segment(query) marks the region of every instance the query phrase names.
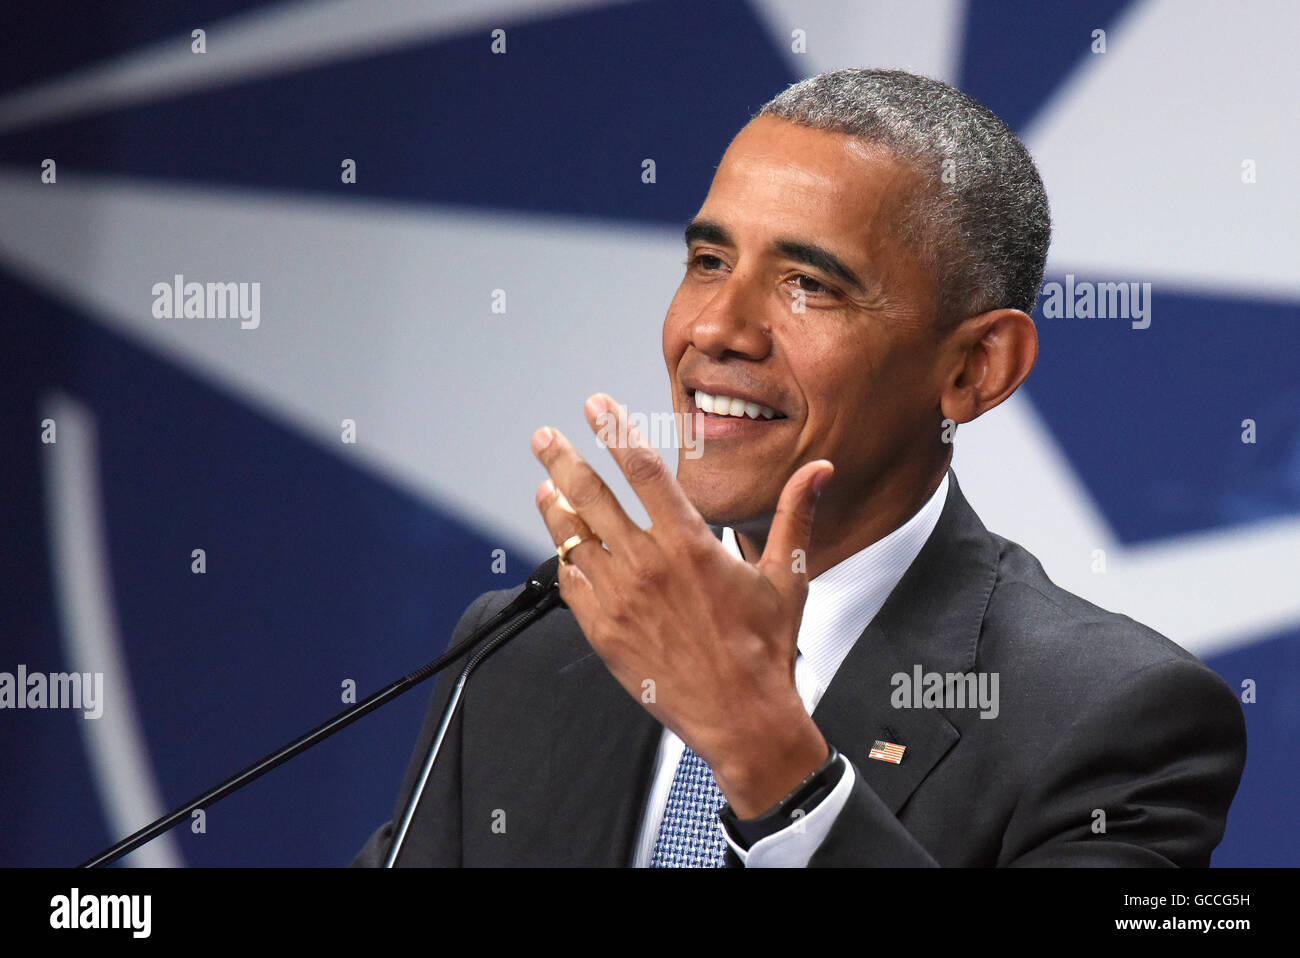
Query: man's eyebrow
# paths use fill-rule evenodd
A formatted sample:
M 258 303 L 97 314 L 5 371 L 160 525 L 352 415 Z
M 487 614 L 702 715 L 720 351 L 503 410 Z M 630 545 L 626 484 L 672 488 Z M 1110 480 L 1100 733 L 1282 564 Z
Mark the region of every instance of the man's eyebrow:
M 831 275 L 853 288 L 860 294 L 866 295 L 866 288 L 863 282 L 836 256 L 824 248 L 811 244 L 789 239 L 778 239 L 773 244 L 773 249 L 782 255 Z
M 685 228 L 685 242 L 688 247 L 695 242 L 705 242 L 723 245 L 732 245 L 731 237 L 724 227 L 714 221 L 704 220 L 693 220 Z

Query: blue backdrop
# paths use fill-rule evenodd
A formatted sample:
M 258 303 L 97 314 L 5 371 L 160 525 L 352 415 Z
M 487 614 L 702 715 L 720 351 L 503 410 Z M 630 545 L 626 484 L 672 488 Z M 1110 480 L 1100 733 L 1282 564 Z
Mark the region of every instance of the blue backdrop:
M 122 1 L 108 6 L 44 2 L 8 20 L 0 66 L 0 415 L 3 421 L 0 671 L 104 671 L 105 717 L 55 710 L 0 711 L 0 865 L 71 865 L 340 708 L 350 682 L 359 698 L 435 655 L 474 595 L 518 582 L 548 550 L 531 498 L 541 474 L 526 447 L 531 430 L 547 422 L 580 436 L 582 399 L 601 388 L 638 410 L 669 410 L 658 328 L 681 271 L 681 227 L 700 205 L 725 145 L 762 102 L 802 76 L 845 65 L 901 66 L 947 79 L 985 102 L 1023 137 L 1041 164 L 1057 223 L 1047 281 L 1151 282 L 1152 322 L 1039 316 L 1040 362 L 1020 395 L 958 440 L 956 470 L 987 526 L 1030 547 L 1062 585 L 1156 627 L 1204 658 L 1233 688 L 1248 687 L 1249 762 L 1215 865 L 1300 865 L 1295 758 L 1300 730 L 1300 433 L 1297 131 L 1291 117 L 1300 71 L 1286 47 L 1300 13 L 1285 3 L 1236 8 L 1117 0 L 1102 3 L 618 2 L 283 3 Z M 427 698 L 420 690 L 330 741 L 127 860 L 141 864 L 345 864 L 389 811 Z M 181 274 L 192 281 L 260 284 L 256 329 L 229 318 L 158 318 L 152 287 Z

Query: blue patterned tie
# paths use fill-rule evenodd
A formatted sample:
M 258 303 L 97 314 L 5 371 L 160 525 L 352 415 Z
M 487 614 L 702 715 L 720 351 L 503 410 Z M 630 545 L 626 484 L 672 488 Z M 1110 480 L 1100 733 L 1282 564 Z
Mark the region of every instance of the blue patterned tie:
M 686 746 L 674 776 L 650 867 L 724 867 L 727 847 L 718 813 L 727 802 L 706 763 Z

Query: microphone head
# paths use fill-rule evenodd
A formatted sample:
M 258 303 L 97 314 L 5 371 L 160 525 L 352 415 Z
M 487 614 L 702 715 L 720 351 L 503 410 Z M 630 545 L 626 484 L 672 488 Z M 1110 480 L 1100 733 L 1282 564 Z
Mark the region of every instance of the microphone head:
M 529 590 L 539 594 L 555 589 L 558 597 L 558 580 L 559 558 L 558 554 L 550 557 L 535 569 L 528 578 L 528 586 Z M 564 605 L 562 598 L 559 604 Z

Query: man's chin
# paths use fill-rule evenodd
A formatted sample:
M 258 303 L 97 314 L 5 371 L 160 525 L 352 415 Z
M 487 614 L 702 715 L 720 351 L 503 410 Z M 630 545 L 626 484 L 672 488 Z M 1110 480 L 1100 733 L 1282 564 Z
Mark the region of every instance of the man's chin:
M 684 485 L 687 496 L 709 525 L 720 527 L 729 526 L 738 530 L 765 528 L 770 525 L 775 505 L 767 502 L 760 496 L 731 494 L 719 495 L 717 489 L 700 490 Z

